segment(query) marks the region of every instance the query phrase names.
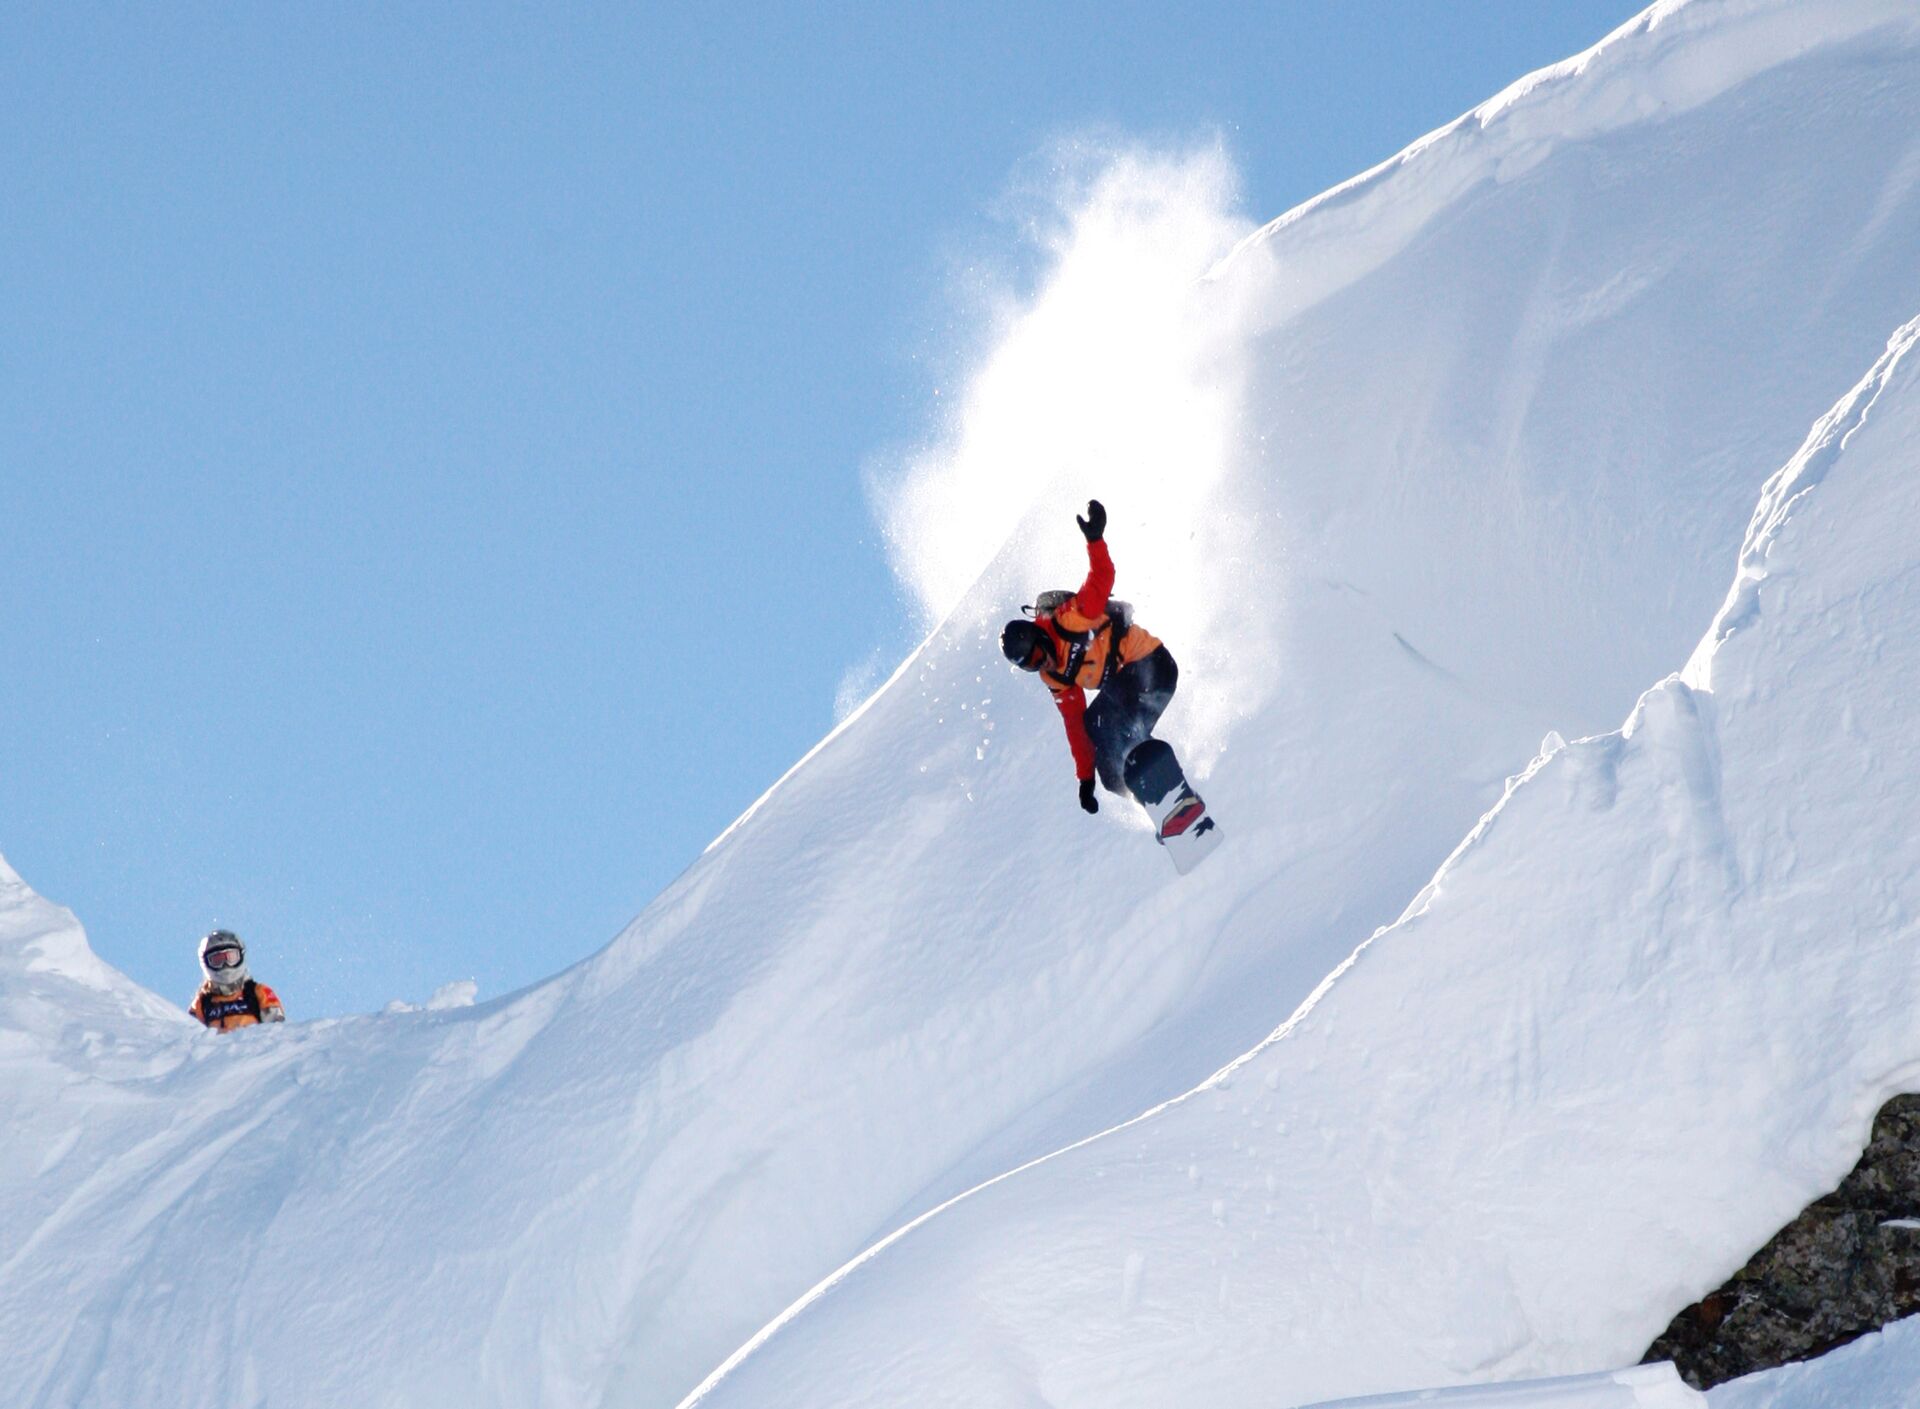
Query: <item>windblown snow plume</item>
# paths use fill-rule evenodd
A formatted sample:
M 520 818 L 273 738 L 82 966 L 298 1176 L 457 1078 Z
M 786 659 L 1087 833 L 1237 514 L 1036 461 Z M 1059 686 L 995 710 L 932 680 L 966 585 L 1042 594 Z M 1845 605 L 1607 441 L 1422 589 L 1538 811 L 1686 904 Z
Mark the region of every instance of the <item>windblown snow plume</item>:
M 1086 569 L 1070 517 L 1095 496 L 1107 503 L 1120 571 L 1117 593 L 1135 603 L 1154 632 L 1179 643 L 1183 668 L 1208 670 L 1220 681 L 1205 719 L 1189 716 L 1192 761 L 1203 775 L 1232 715 L 1257 705 L 1262 685 L 1252 672 L 1226 677 L 1254 653 L 1226 649 L 1226 619 L 1244 633 L 1247 598 L 1280 599 L 1281 525 L 1227 494 L 1228 473 L 1243 456 L 1242 421 L 1253 346 L 1269 292 L 1271 264 L 1255 250 L 1221 274 L 1217 263 L 1255 228 L 1238 207 L 1238 175 L 1222 146 L 1179 152 L 1066 153 L 1055 169 L 1066 173 L 1026 229 L 1045 259 L 1045 274 L 1029 298 L 1001 290 L 977 299 L 992 326 L 984 361 L 966 376 L 932 445 L 872 479 L 894 569 L 933 622 L 946 617 L 976 585 L 986 588 L 972 605 L 982 624 L 993 625 L 1045 587 L 1076 585 Z
M 1097 493 L 1110 500 L 1129 542 L 1159 550 L 1183 535 L 1162 532 L 1168 512 L 1184 528 L 1232 455 L 1231 432 L 1244 379 L 1249 306 L 1203 276 L 1254 227 L 1235 207 L 1237 178 L 1224 151 L 1216 147 L 1176 156 L 1123 152 L 1058 192 L 1027 229 L 1051 266 L 1029 300 L 1004 291 L 979 300 L 998 328 L 985 362 L 966 379 L 934 444 L 874 482 L 894 568 L 933 621 L 948 615 L 1040 504 L 1061 511 Z

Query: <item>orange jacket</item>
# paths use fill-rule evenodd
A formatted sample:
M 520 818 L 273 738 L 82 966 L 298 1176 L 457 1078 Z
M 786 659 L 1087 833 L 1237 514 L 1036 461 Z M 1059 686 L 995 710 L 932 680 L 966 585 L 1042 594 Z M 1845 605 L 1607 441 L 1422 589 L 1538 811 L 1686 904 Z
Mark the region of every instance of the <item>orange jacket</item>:
M 210 983 L 204 984 L 196 995 L 189 1009 L 190 1014 L 209 1028 L 222 1031 L 264 1023 L 285 1021 L 284 1009 L 276 994 L 265 984 L 253 982 L 252 986 L 258 1003 L 259 1015 L 255 1015 L 247 1001 L 244 989 L 228 994 L 217 993 Z
M 1053 658 L 1041 671 L 1063 718 L 1079 779 L 1094 777 L 1094 749 L 1084 723 L 1087 689 L 1099 689 L 1105 676 L 1108 660 L 1116 645 L 1107 609 L 1116 574 L 1109 550 L 1103 539 L 1088 542 L 1089 573 L 1080 590 L 1053 614 L 1039 614 L 1035 619 L 1052 644 Z M 1160 647 L 1161 641 L 1136 624 L 1124 633 L 1117 645 L 1120 666 L 1131 665 Z

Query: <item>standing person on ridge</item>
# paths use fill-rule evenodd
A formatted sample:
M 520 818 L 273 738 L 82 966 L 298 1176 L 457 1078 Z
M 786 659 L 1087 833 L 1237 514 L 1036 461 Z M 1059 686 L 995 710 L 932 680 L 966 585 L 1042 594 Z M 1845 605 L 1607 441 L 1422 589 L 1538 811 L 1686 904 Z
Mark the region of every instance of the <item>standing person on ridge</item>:
M 188 1012 L 209 1028 L 220 1031 L 264 1023 L 277 1023 L 286 1020 L 282 1004 L 272 989 L 251 979 L 247 966 L 244 947 L 234 932 L 217 929 L 200 940 L 199 955 L 205 979 Z
M 1080 806 L 1088 813 L 1098 812 L 1095 778 L 1111 793 L 1129 793 L 1146 809 L 1163 844 L 1190 837 L 1174 860 L 1184 873 L 1219 837 L 1204 802 L 1191 789 L 1171 747 L 1151 734 L 1177 687 L 1178 668 L 1167 646 L 1133 621 L 1131 605 L 1110 598 L 1116 571 L 1104 537 L 1108 514 L 1096 499 L 1076 521 L 1087 542 L 1089 572 L 1078 592 L 1046 592 L 1027 610 L 1032 616 L 1008 622 L 1001 636 L 1002 651 L 1017 668 L 1042 675 L 1063 718 L 1078 777 Z M 1091 707 L 1085 698 L 1089 689 L 1098 693 Z

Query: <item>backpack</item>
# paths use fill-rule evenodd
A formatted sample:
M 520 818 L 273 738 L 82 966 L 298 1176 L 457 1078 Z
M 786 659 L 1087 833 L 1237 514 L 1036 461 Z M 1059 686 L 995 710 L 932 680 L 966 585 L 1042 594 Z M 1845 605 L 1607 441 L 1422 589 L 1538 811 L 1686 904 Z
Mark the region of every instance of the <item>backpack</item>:
M 1023 609 L 1030 615 L 1053 615 L 1077 594 L 1072 590 L 1055 589 L 1040 593 L 1033 603 Z M 1133 625 L 1133 605 L 1125 601 L 1110 597 L 1108 604 L 1108 621 L 1118 626 L 1120 635 L 1124 635 Z
M 1121 666 L 1120 643 L 1133 626 L 1133 607 L 1129 602 L 1109 597 L 1106 619 L 1087 631 L 1071 632 L 1054 621 L 1053 629 L 1069 646 L 1068 658 L 1063 671 L 1046 670 L 1046 674 L 1064 686 L 1073 685 L 1093 642 L 1101 632 L 1112 631 L 1112 636 L 1097 689 L 1104 689 Z M 1072 590 L 1054 589 L 1039 593 L 1034 602 L 1022 609 L 1030 616 L 1051 618 L 1077 594 Z

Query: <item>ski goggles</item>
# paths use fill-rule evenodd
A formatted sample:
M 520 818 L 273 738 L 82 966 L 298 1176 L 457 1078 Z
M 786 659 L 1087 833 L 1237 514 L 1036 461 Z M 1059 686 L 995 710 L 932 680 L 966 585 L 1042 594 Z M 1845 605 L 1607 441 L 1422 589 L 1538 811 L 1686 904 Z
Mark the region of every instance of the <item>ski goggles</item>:
M 206 967 L 211 970 L 218 970 L 238 967 L 245 961 L 241 950 L 233 948 L 210 949 L 206 954 L 204 960 Z

